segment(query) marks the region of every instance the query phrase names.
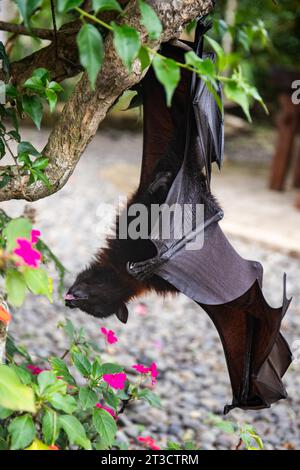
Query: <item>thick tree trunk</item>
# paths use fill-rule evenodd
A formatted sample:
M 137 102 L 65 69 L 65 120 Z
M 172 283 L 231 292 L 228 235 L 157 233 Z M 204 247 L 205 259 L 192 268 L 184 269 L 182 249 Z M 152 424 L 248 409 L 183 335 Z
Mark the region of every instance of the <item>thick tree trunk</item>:
M 105 61 L 97 80 L 95 90 L 91 91 L 86 73 L 82 77 L 69 100 L 66 104 L 58 121 L 51 133 L 43 154 L 49 158 L 49 165 L 47 169 L 47 175 L 52 185 L 51 189 L 47 189 L 41 182 L 27 187 L 27 175 L 23 179 L 23 187 L 27 188 L 25 196 L 18 178 L 11 180 L 0 192 L 0 200 L 19 199 L 36 200 L 47 196 L 59 190 L 67 182 L 84 150 L 95 134 L 99 125 L 113 104 L 124 91 L 139 82 L 143 76 L 140 68 L 139 61 L 134 62 L 131 74 L 124 68 L 113 46 L 112 34 L 109 34 L 105 41 Z M 162 22 L 164 31 L 160 40 L 151 43 L 152 49 L 158 49 L 160 44 L 178 36 L 183 25 L 195 18 L 206 14 L 213 8 L 214 0 L 149 0 Z M 140 32 L 142 42 L 146 40 L 146 31 L 140 26 L 140 17 L 138 5 L 135 0 L 130 0 L 126 8 L 125 20 L 127 24 L 134 27 Z

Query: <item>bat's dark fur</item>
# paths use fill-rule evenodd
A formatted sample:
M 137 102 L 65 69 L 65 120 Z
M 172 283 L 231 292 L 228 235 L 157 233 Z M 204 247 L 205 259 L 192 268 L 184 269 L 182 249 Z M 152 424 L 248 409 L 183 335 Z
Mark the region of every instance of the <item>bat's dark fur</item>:
M 140 281 L 132 277 L 127 271 L 126 266 L 128 262 L 142 261 L 155 256 L 156 252 L 155 246 L 150 240 L 140 239 L 135 240 L 131 239 L 108 238 L 106 246 L 98 252 L 89 267 L 78 275 L 76 280 L 66 296 L 66 305 L 71 308 L 78 308 L 96 317 L 106 317 L 114 313 L 121 321 L 126 322 L 128 315 L 126 303 L 133 298 L 147 291 L 153 290 L 160 294 L 177 292 L 176 288 L 161 278 L 155 275 L 144 281 Z M 139 188 L 132 197 L 127 207 L 137 203 L 142 204 L 150 208 L 151 204 L 160 204 L 164 202 L 170 187 L 181 165 L 174 154 L 172 159 L 169 154 L 168 159 L 164 159 L 157 165 L 152 181 L 147 188 Z M 202 190 L 204 202 L 217 204 L 213 197 L 206 189 L 205 177 L 203 175 L 203 186 Z M 115 229 L 118 234 L 118 218 Z

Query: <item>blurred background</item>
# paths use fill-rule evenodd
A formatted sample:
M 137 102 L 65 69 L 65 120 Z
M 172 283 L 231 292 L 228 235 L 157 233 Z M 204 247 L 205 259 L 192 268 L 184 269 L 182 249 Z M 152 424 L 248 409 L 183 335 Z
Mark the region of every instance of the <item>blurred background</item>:
M 285 271 L 288 277 L 288 295 L 294 298 L 283 324 L 283 333 L 292 347 L 296 359 L 285 376 L 289 397 L 268 410 L 245 412 L 236 409 L 227 417 L 227 421 L 252 424 L 262 438 L 267 449 L 300 449 L 300 354 L 296 348 L 300 337 L 300 142 L 299 135 L 300 105 L 292 103 L 292 83 L 300 79 L 300 6 L 298 0 L 262 1 L 228 0 L 219 3 L 215 11 L 212 36 L 222 44 L 232 68 L 238 64 L 263 97 L 269 110 L 269 116 L 257 105 L 252 108 L 252 124 L 246 121 L 239 106 L 225 101 L 225 161 L 221 172 L 215 169 L 212 179 L 212 190 L 219 200 L 225 212 L 222 228 L 242 256 L 262 262 L 265 270 L 264 291 L 267 301 L 273 306 L 280 305 L 282 298 L 282 276 Z M 121 340 L 110 349 L 110 356 L 124 364 L 157 362 L 159 372 L 157 390 L 163 401 L 163 410 L 150 409 L 145 405 L 133 406 L 121 420 L 120 438 L 129 442 L 144 428 L 163 446 L 167 439 L 176 441 L 193 440 L 203 449 L 232 449 L 237 444 L 236 437 L 213 426 L 210 414 L 222 416 L 223 405 L 231 400 L 229 380 L 219 339 L 213 326 L 204 312 L 185 296 L 160 298 L 151 295 L 131 303 L 129 323 L 124 327 L 114 319 L 99 322 L 78 311 L 67 311 L 58 297 L 51 306 L 45 299 L 29 298 L 11 323 L 11 332 L 30 348 L 33 354 L 45 356 L 64 349 L 66 340 L 56 326 L 58 321 L 70 316 L 75 323 L 83 325 L 96 341 L 100 341 L 99 326 L 105 326 L 115 330 Z M 140 109 L 123 111 L 120 103 L 101 125 L 97 134 L 86 150 L 69 182 L 59 193 L 29 205 L 36 210 L 36 227 L 41 230 L 43 238 L 59 257 L 68 270 L 65 285 L 70 284 L 103 241 L 101 235 L 104 223 L 100 209 L 102 203 L 116 204 L 119 195 L 126 195 L 133 191 L 138 183 L 142 152 L 142 113 Z M 47 141 L 48 135 L 76 81 L 72 79 L 65 82 L 62 100 L 55 115 L 45 114 L 42 130 L 38 132 L 26 122 L 21 130 L 22 140 L 30 141 L 40 150 Z M 43 45 L 40 40 L 1 34 L 1 40 L 8 43 L 12 60 L 17 60 Z M 0 205 L 12 216 L 21 215 L 26 204 L 21 201 L 9 201 Z M 38 27 L 51 27 L 48 4 L 46 0 L 38 20 Z M 5 9 L 2 1 L 1 19 L 11 20 L 15 12 Z M 191 24 L 183 37 L 192 37 L 193 29 Z M 66 19 L 58 18 L 58 24 Z

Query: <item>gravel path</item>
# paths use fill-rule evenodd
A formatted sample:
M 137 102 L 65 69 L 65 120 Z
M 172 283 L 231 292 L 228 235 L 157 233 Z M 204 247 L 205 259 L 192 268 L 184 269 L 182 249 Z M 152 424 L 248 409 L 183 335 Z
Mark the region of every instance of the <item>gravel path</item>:
M 151 363 L 156 360 L 159 370 L 157 390 L 163 401 L 163 410 L 151 409 L 143 403 L 132 407 L 122 419 L 124 426 L 120 438 L 130 440 L 140 433 L 143 425 L 147 435 L 151 435 L 160 445 L 164 445 L 167 439 L 178 441 L 193 439 L 203 449 L 232 449 L 237 443 L 237 437 L 226 434 L 206 423 L 209 413 L 222 414 L 223 406 L 231 400 L 231 393 L 223 354 L 217 334 L 208 317 L 198 306 L 183 296 L 163 299 L 151 294 L 142 300 L 149 310 L 146 315 L 138 314 L 137 303 L 130 305 L 130 322 L 124 327 L 113 318 L 100 322 L 77 311 L 68 311 L 58 299 L 51 306 L 45 299 L 28 297 L 24 306 L 14 317 L 10 330 L 33 352 L 45 355 L 62 352 L 66 343 L 61 331 L 56 328 L 57 322 L 68 316 L 79 325 L 83 325 L 94 339 L 99 340 L 99 325 L 115 329 L 121 341 L 110 348 L 115 359 L 128 366 L 137 362 Z M 124 193 L 133 188 L 137 181 L 141 151 L 141 138 L 140 134 L 105 131 L 98 135 L 90 145 L 67 186 L 57 194 L 33 204 L 38 212 L 37 227 L 41 229 L 43 237 L 54 250 L 68 269 L 67 284 L 71 283 L 75 274 L 89 259 L 101 242 L 95 236 L 95 231 L 101 228 L 99 213 L 99 202 L 113 203 L 117 193 Z M 293 364 L 285 378 L 289 394 L 288 399 L 275 405 L 269 410 L 249 412 L 234 410 L 226 419 L 242 423 L 252 423 L 263 439 L 267 449 L 300 448 L 299 430 L 300 424 L 299 392 L 300 380 L 300 364 Z M 283 325 L 283 331 L 290 344 L 300 338 L 300 269 L 299 260 L 235 239 L 234 246 L 246 257 L 260 260 L 265 266 L 265 296 L 273 306 L 281 303 L 283 271 L 288 272 L 288 294 L 295 297 Z M 26 129 L 22 137 L 35 142 L 40 149 L 48 135 Z M 11 215 L 21 214 L 24 205 L 22 201 L 11 201 L 2 205 Z

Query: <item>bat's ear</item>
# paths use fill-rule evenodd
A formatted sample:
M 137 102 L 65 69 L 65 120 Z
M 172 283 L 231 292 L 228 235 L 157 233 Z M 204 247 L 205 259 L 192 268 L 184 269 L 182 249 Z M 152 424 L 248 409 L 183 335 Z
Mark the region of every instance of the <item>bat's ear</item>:
M 126 305 L 124 304 L 126 303 L 122 303 L 122 305 L 121 305 L 116 313 L 117 318 L 123 323 L 127 323 L 128 317 L 128 310 Z

